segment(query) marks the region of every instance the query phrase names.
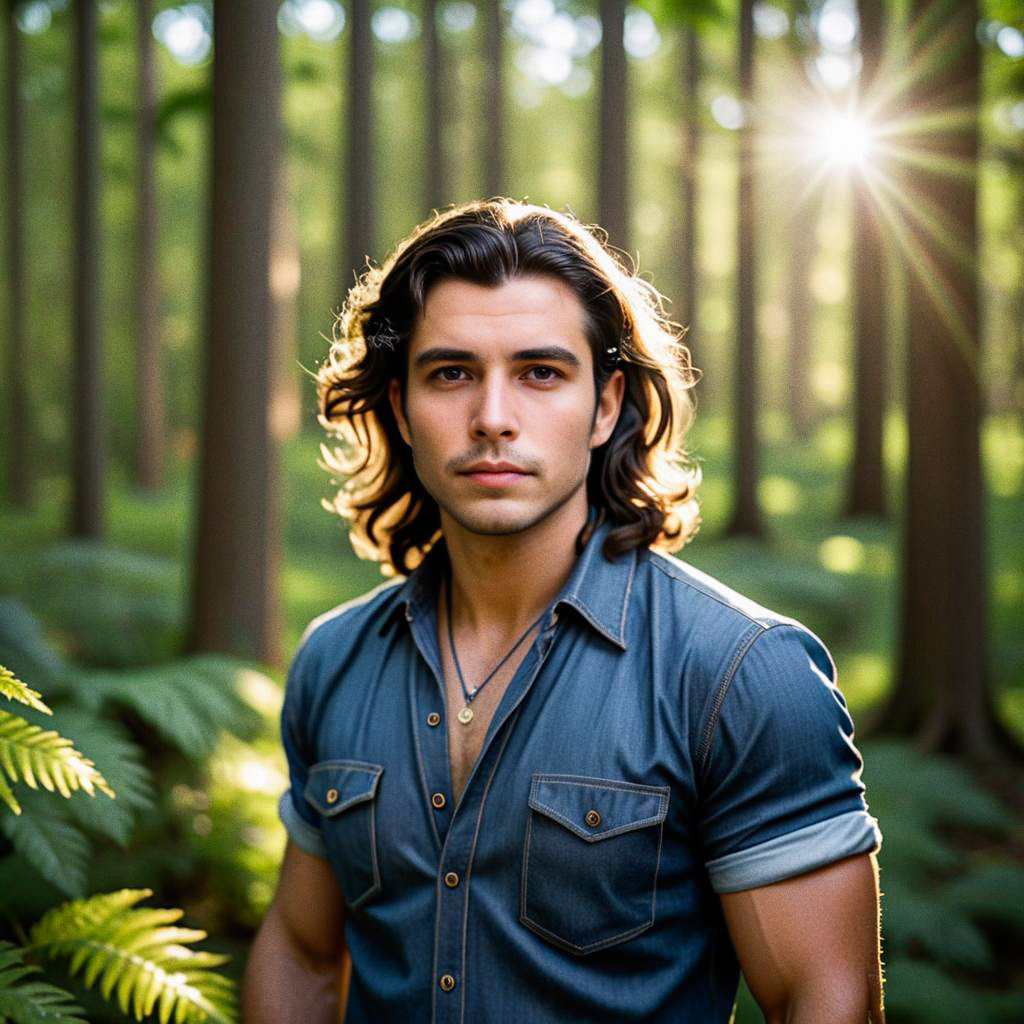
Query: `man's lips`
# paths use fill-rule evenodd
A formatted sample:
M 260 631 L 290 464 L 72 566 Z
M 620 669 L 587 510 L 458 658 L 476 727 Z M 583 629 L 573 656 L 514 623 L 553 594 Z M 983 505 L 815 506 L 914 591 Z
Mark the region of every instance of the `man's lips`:
M 504 487 L 513 484 L 529 475 L 528 471 L 517 465 L 505 462 L 479 462 L 459 471 L 460 475 L 467 476 L 475 482 L 484 486 L 495 487 Z

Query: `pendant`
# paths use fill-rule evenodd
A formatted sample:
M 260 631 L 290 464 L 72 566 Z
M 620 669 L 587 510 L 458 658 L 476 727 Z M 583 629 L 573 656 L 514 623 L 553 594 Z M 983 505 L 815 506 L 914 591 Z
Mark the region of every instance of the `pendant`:
M 460 723 L 467 726 L 472 720 L 474 716 L 474 712 L 470 706 L 466 705 L 457 713 L 457 718 Z

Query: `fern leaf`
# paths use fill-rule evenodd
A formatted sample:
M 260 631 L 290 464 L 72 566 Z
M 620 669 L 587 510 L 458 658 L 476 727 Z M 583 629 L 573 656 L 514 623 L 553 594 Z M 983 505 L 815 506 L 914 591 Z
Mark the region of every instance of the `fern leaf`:
M 19 679 L 8 669 L 0 664 L 0 694 L 12 700 L 18 701 L 46 714 L 52 714 L 50 708 L 42 701 L 40 693 L 32 689 Z
M 139 1020 L 157 1011 L 162 1022 L 173 1019 L 181 1024 L 233 1024 L 236 1020 L 236 998 L 233 983 L 210 969 L 222 965 L 227 958 L 192 949 L 185 944 L 205 938 L 205 932 L 176 926 L 183 912 L 176 909 L 140 908 L 135 905 L 152 894 L 149 890 L 123 890 L 61 905 L 47 913 L 31 930 L 29 949 L 52 958 L 68 957 L 72 974 L 80 975 L 87 988 L 97 987 L 103 997 Z
M 240 678 L 249 670 L 241 662 L 228 658 L 207 655 L 188 658 L 155 667 L 111 672 L 90 672 L 70 682 L 79 701 L 97 711 L 107 699 L 130 707 L 174 745 L 191 756 L 202 756 L 212 751 L 222 730 L 238 734 L 247 734 L 258 724 L 259 718 L 239 694 Z
M 126 845 L 131 835 L 137 812 L 152 808 L 154 801 L 152 774 L 143 762 L 143 752 L 117 721 L 105 720 L 79 707 L 66 706 L 56 709 L 61 731 L 80 749 L 88 751 L 97 768 L 117 794 L 117 800 L 71 800 L 65 805 L 71 817 L 81 825 L 110 837 L 122 845 Z
M 2 773 L 0 775 L 0 800 L 16 815 L 21 815 L 21 808 L 14 794 Z
M 86 836 L 77 828 L 48 810 L 44 803 L 38 803 L 28 815 L 0 817 L 0 827 L 15 849 L 44 878 L 69 896 L 79 896 L 85 892 L 90 848 Z
M 92 796 L 98 790 L 112 798 L 116 794 L 91 760 L 78 751 L 70 740 L 53 730 L 47 730 L 7 711 L 0 710 L 0 766 L 11 781 L 22 781 L 32 789 L 41 787 L 69 798 L 73 791 L 82 790 Z
M 23 964 L 21 950 L 7 942 L 0 941 L 0 1021 L 9 1021 L 13 1024 L 87 1024 L 83 1017 L 78 1016 L 84 1011 L 73 1003 L 71 995 L 63 990 L 49 984 L 36 980 L 25 981 L 26 976 L 40 972 L 38 967 Z
M 0 663 L 7 666 L 21 677 L 32 679 L 35 685 L 50 695 L 65 688 L 61 683 L 66 671 L 66 665 L 58 652 L 49 644 L 39 621 L 22 603 L 10 598 L 0 598 Z M 8 583 L 15 568 L 24 569 L 23 557 L 19 557 L 16 562 L 5 562 L 0 565 L 0 578 Z

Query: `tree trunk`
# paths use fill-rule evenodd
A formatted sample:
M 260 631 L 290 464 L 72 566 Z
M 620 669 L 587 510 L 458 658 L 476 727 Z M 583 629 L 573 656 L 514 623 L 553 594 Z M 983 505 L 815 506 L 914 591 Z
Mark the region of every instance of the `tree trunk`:
M 214 6 L 212 181 L 207 329 L 204 368 L 203 423 L 189 650 L 220 651 L 269 663 L 279 663 L 279 502 L 276 454 L 270 432 L 273 320 L 269 278 L 272 212 L 279 127 L 279 66 L 275 0 L 250 0 L 246 3 L 221 2 Z
M 297 300 L 301 279 L 301 268 L 297 221 L 291 201 L 284 161 L 279 159 L 277 183 L 274 192 L 270 263 L 270 283 L 273 308 L 271 413 L 270 420 L 272 438 L 276 441 L 290 440 L 300 432 L 302 419 L 302 397 L 307 377 L 299 377 L 297 337 Z M 313 392 L 306 387 L 305 393 L 312 397 Z
M 797 181 L 788 216 L 789 246 L 788 286 L 789 306 L 789 339 L 786 371 L 788 417 L 794 436 L 801 441 L 809 439 L 814 424 L 815 410 L 810 372 L 813 352 L 813 326 L 815 306 L 810 287 L 810 275 L 816 252 L 820 201 L 816 195 L 804 195 L 804 182 Z
M 727 533 L 731 535 L 763 536 L 764 532 L 758 500 L 758 461 L 756 326 L 756 225 L 754 191 L 754 143 L 753 108 L 754 52 L 753 0 L 740 0 L 739 77 L 740 97 L 744 106 L 745 120 L 739 134 L 738 177 L 737 349 L 734 371 L 734 505 Z
M 444 173 L 443 126 L 444 122 L 441 80 L 441 58 L 437 24 L 438 12 L 437 0 L 423 0 L 423 29 L 425 128 L 425 178 L 424 213 L 428 214 L 449 201 Z
M 696 29 L 688 28 L 685 37 L 684 97 L 685 125 L 685 158 L 683 178 L 683 211 L 680 253 L 680 276 L 681 292 L 679 306 L 679 319 L 688 326 L 687 343 L 693 356 L 693 337 L 698 314 L 697 221 L 697 198 L 701 134 L 699 88 L 701 74 L 699 38 Z
M 373 255 L 375 224 L 374 211 L 375 197 L 374 180 L 375 152 L 372 103 L 373 39 L 371 28 L 372 0 L 353 0 L 348 6 L 351 29 L 349 59 L 347 160 L 346 158 L 347 196 L 344 206 L 345 212 L 342 296 L 346 294 L 354 279 L 353 274 L 359 274 L 365 269 L 367 258 Z
M 74 204 L 73 323 L 74 345 L 72 444 L 72 481 L 70 529 L 71 536 L 99 539 L 104 532 L 105 432 L 103 418 L 103 383 L 100 288 L 98 62 L 95 0 L 74 0 L 75 97 L 74 102 Z
M 620 249 L 629 252 L 627 140 L 628 99 L 627 66 L 623 38 L 626 0 L 601 0 L 600 7 L 602 38 L 600 49 L 601 59 L 598 177 L 598 220 L 608 234 L 609 243 Z
M 980 450 L 981 403 L 976 190 L 979 132 L 980 51 L 974 34 L 978 16 L 977 3 L 914 0 L 910 12 L 913 50 L 921 52 L 939 38 L 945 41 L 945 58 L 911 85 L 911 110 L 929 114 L 942 109 L 973 115 L 944 122 L 927 118 L 935 126 L 905 141 L 925 157 L 902 170 L 906 202 L 928 201 L 955 246 L 946 247 L 910 218 L 906 219 L 914 258 L 908 269 L 908 464 L 899 673 L 878 725 L 884 730 L 913 736 L 926 749 L 962 754 L 978 762 L 991 762 L 1013 748 L 993 709 L 987 640 L 985 559 L 983 548 L 983 477 Z M 933 168 L 951 160 L 963 167 L 963 175 Z
M 504 156 L 504 99 L 502 6 L 500 2 L 485 3 L 485 104 L 484 116 L 487 126 L 484 158 L 485 190 L 489 198 L 503 194 L 505 177 Z
M 154 167 L 156 96 L 152 39 L 152 0 L 137 0 L 138 97 L 137 130 L 136 383 L 135 475 L 138 488 L 153 493 L 164 485 L 164 440 L 167 434 L 164 394 L 163 360 L 160 339 L 160 307 L 157 262 L 157 204 Z
M 7 162 L 7 226 L 8 326 L 9 337 L 7 371 L 9 384 L 8 429 L 7 434 L 10 496 L 13 506 L 23 510 L 31 509 L 33 501 L 31 402 L 28 394 L 25 319 L 26 299 L 23 235 L 23 196 L 21 105 L 21 39 L 15 19 L 16 0 L 4 5 L 6 36 L 6 95 L 7 117 L 6 140 Z
M 880 215 L 864 177 L 860 176 L 854 187 L 854 244 L 853 248 L 854 332 L 854 447 L 846 514 L 856 516 L 882 516 L 886 514 L 883 450 L 883 431 L 886 406 L 887 313 L 886 306 L 885 249 Z M 859 89 L 861 98 L 869 96 L 876 85 L 884 41 L 884 4 L 879 0 L 859 0 L 861 69 Z

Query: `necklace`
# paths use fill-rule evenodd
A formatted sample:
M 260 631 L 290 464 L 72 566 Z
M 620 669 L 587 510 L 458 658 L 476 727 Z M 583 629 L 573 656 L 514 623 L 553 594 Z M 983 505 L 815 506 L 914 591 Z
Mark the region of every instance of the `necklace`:
M 445 588 L 448 642 L 456 672 L 466 702 L 457 715 L 458 721 L 463 725 L 467 725 L 474 719 L 474 712 L 470 705 L 483 688 L 492 680 L 539 624 L 547 613 L 547 607 L 525 630 L 483 680 L 471 692 L 466 684 L 459 660 L 453 636 L 451 587 L 448 583 Z

